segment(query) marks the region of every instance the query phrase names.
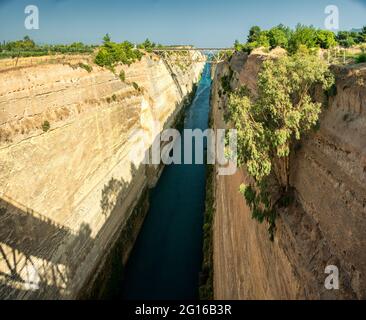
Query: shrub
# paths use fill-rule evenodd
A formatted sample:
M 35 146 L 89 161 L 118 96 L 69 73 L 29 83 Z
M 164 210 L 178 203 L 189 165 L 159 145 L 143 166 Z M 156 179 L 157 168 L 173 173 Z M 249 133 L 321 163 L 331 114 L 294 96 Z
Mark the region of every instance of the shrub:
M 120 80 L 123 82 L 124 82 L 126 78 L 124 70 L 121 70 L 120 74 L 119 75 Z
M 222 76 L 221 81 L 221 86 L 225 94 L 226 93 L 227 93 L 231 91 L 230 78 L 228 75 L 224 75 L 226 76 Z
M 79 63 L 78 65 L 79 67 L 84 69 L 88 72 L 90 72 L 88 73 L 92 72 L 93 69 L 90 65 L 82 63 Z
M 258 45 L 257 42 L 250 42 L 252 43 L 247 43 L 243 45 L 242 46 L 241 50 L 244 52 L 248 53 L 249 54 L 255 49 L 259 46 Z
M 132 84 L 135 90 L 138 90 L 139 89 L 139 85 L 135 82 L 132 83 Z
M 44 132 L 45 132 L 49 131 L 50 127 L 50 123 L 48 121 L 44 121 L 42 125 L 42 128 Z
M 232 91 L 231 86 L 231 81 L 233 74 L 232 68 L 231 70 L 230 68 L 230 73 L 227 75 L 222 76 L 221 81 L 221 86 L 223 90 L 224 94 L 229 93 Z
M 358 63 L 365 63 L 366 61 L 366 53 L 361 53 L 361 54 L 357 56 L 355 60 L 357 64 Z

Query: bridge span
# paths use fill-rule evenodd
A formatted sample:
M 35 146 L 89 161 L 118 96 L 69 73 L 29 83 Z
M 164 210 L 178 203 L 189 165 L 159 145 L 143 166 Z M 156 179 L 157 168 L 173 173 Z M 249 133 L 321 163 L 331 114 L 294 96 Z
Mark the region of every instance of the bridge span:
M 216 64 L 224 61 L 228 56 L 232 54 L 235 50 L 234 48 L 210 48 L 206 47 L 202 48 L 186 47 L 168 47 L 164 48 L 159 48 L 151 50 L 156 54 L 160 55 L 164 59 L 171 62 L 187 62 L 194 63 L 205 62 L 211 64 Z M 201 55 L 196 55 L 187 54 L 192 51 L 201 53 Z

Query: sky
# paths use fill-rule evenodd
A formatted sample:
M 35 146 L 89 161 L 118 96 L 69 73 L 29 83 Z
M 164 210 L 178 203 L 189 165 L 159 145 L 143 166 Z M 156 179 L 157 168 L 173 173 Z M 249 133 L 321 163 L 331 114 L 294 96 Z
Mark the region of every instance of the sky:
M 242 42 L 246 40 L 249 28 L 255 24 L 263 28 L 269 28 L 281 23 L 293 27 L 298 23 L 313 25 L 323 29 L 326 16 L 324 11 L 327 5 L 336 5 L 339 9 L 339 22 L 341 30 L 348 30 L 366 25 L 366 0 L 207 0 L 0 0 L 0 41 L 6 41 L 20 39 L 27 35 L 40 44 L 71 43 L 77 41 L 81 41 L 88 44 L 100 44 L 104 35 L 108 32 L 114 41 L 128 40 L 135 43 L 141 42 L 148 38 L 158 43 L 165 44 L 189 44 L 201 47 L 230 47 L 236 39 Z M 39 30 L 27 30 L 24 25 L 26 17 L 24 10 L 27 5 L 36 5 L 39 10 Z

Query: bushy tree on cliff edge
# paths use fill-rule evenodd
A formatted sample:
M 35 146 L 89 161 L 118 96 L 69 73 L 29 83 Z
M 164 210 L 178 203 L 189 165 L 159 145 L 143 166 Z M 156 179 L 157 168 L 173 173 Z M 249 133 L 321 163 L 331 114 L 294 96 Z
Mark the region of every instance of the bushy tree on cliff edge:
M 143 55 L 139 50 L 135 49 L 133 44 L 127 41 L 119 43 L 112 42 L 111 37 L 107 33 L 103 39 L 103 45 L 98 52 L 95 58 L 95 62 L 97 65 L 109 68 L 113 71 L 115 66 L 120 63 L 130 65 L 136 61 L 141 59 Z
M 315 85 L 321 85 L 324 90 L 329 90 L 335 81 L 325 62 L 315 55 L 310 54 L 305 51 L 291 56 L 285 56 L 272 60 L 265 61 L 259 74 L 258 87 L 258 98 L 253 98 L 247 88 L 241 88 L 230 95 L 227 111 L 226 118 L 237 130 L 238 144 L 238 157 L 239 165 L 245 165 L 249 174 L 253 177 L 254 183 L 248 186 L 241 186 L 241 191 L 252 211 L 253 217 L 260 222 L 268 221 L 269 225 L 269 230 L 272 240 L 275 231 L 276 207 L 288 201 L 290 186 L 290 153 L 293 149 L 295 140 L 300 140 L 302 135 L 314 127 L 318 122 L 322 107 L 322 104 L 313 100 L 311 92 Z M 281 191 L 278 200 L 272 201 L 270 193 L 270 184 L 274 178 Z

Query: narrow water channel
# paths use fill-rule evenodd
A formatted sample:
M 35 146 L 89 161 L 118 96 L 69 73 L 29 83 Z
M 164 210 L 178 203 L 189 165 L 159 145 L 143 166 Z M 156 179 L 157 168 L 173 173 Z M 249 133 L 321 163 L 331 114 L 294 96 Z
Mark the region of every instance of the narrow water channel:
M 198 299 L 199 277 L 202 260 L 202 246 L 203 240 L 202 231 L 205 195 L 205 176 L 206 170 L 205 165 L 171 165 L 166 167 L 155 189 L 151 191 L 150 208 L 126 267 L 124 280 L 120 298 L 129 300 L 142 299 L 152 300 L 167 299 Z M 211 84 L 210 66 L 206 65 L 193 102 L 187 109 L 184 122 L 184 129 L 200 129 L 205 130 L 208 126 L 209 105 Z

